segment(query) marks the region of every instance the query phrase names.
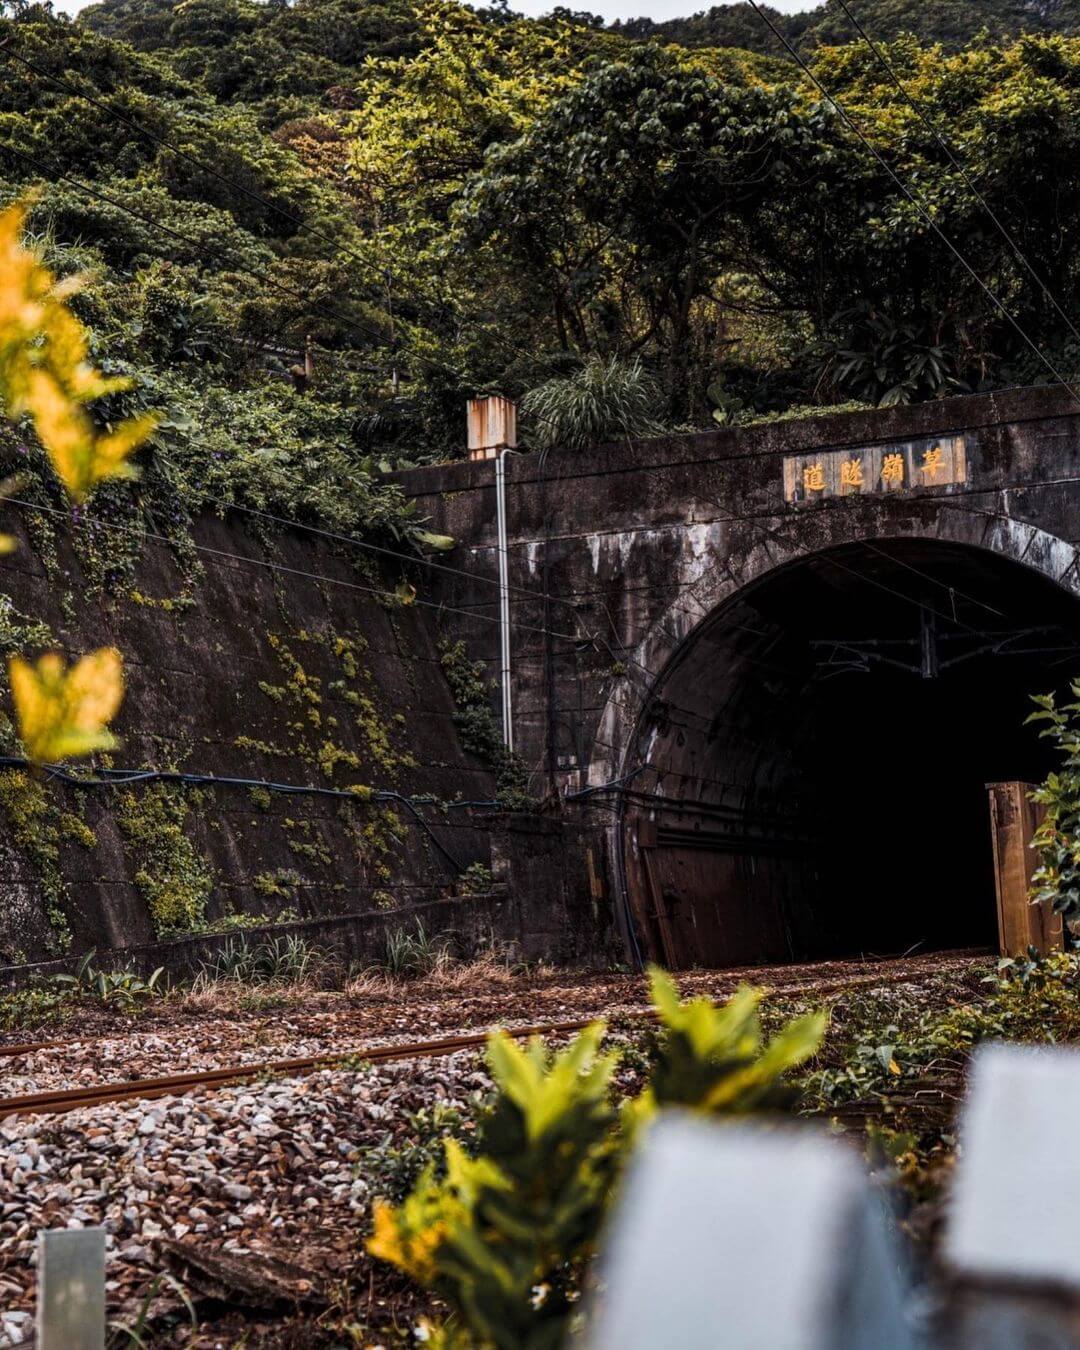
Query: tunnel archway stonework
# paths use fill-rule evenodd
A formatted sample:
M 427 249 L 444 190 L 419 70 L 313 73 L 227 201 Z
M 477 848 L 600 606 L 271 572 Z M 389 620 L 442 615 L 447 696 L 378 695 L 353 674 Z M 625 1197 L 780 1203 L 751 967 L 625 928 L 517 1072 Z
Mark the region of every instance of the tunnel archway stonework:
M 1034 734 L 1022 731 L 1030 695 L 1063 684 L 1055 667 L 1080 654 L 1080 587 L 1075 546 L 1032 525 L 945 506 L 917 532 L 879 517 L 868 537 L 855 516 L 835 513 L 827 540 L 816 534 L 813 548 L 784 546 L 767 537 L 747 552 L 738 578 L 710 563 L 709 537 L 690 536 L 676 603 L 651 626 L 604 710 L 588 781 L 626 783 L 623 807 L 612 826 L 610 847 L 619 862 L 632 945 L 670 966 L 742 964 L 844 955 L 881 956 L 917 948 L 987 945 L 993 940 L 994 900 L 985 784 L 998 778 L 1040 778 L 1050 765 Z M 818 637 L 799 636 L 800 623 L 826 623 Z
M 812 545 L 763 539 L 746 553 L 744 565 L 735 577 L 709 553 L 710 531 L 690 532 L 681 573 L 675 577 L 680 597 L 652 625 L 631 654 L 629 670 L 612 689 L 606 702 L 584 781 L 593 786 L 618 779 L 628 770 L 635 730 L 650 696 L 653 682 L 639 672 L 657 672 L 659 681 L 675 656 L 706 621 L 743 590 L 779 570 L 839 545 L 895 539 L 918 539 L 940 541 L 985 550 L 1030 568 L 1080 598 L 1080 548 L 1027 522 L 962 511 L 947 504 L 934 512 L 929 524 L 912 533 L 910 519 L 894 521 L 878 517 L 871 532 L 866 533 L 864 521 L 835 513 L 827 537 L 815 536 Z
M 721 736 L 706 734 L 716 716 L 740 720 L 734 731 L 761 743 L 755 768 L 746 749 L 731 776 L 752 805 L 790 813 L 799 796 L 836 794 L 836 813 L 855 843 L 882 827 L 874 810 L 890 786 L 877 780 L 853 800 L 844 776 L 873 778 L 876 756 L 857 753 L 881 743 L 876 760 L 906 766 L 905 791 L 933 798 L 935 772 L 945 780 L 962 759 L 987 776 L 1038 773 L 1045 761 L 1029 755 L 1008 729 L 1023 718 L 1023 698 L 1073 671 L 1080 534 L 1080 411 L 1066 391 L 1045 387 L 959 397 L 908 407 L 838 413 L 552 455 L 543 463 L 527 455 L 507 460 L 508 560 L 512 587 L 514 737 L 536 796 L 561 801 L 558 826 L 586 842 L 587 865 L 567 878 L 586 912 L 626 917 L 625 898 L 642 926 L 641 858 L 626 849 L 645 792 L 669 791 L 686 799 L 694 754 L 719 778 Z M 458 538 L 467 573 L 441 576 L 431 597 L 447 603 L 439 625 L 494 672 L 500 667 L 497 597 L 491 589 L 499 543 L 490 463 L 417 469 L 408 476 L 407 490 L 434 528 Z M 749 653 L 735 643 L 736 621 L 753 628 L 757 609 L 779 655 L 772 714 L 747 700 L 757 682 L 743 677 L 736 692 L 725 672 Z M 854 902 L 837 937 L 841 906 L 816 907 L 822 934 L 853 951 L 897 946 L 904 932 L 856 931 Z M 701 919 L 661 864 L 655 889 L 679 939 Z M 702 725 L 675 748 L 658 707 L 677 689 Z M 919 644 L 939 673 L 904 685 L 885 657 Z M 985 851 L 966 804 L 974 787 L 954 781 L 965 836 L 956 854 L 981 859 Z M 928 857 L 910 809 L 898 816 L 904 855 Z M 699 888 L 739 885 L 715 859 L 699 866 Z M 978 656 L 968 638 L 973 628 L 993 637 L 1001 659 Z M 958 937 L 939 924 L 911 938 L 940 944 Z M 931 479 L 923 471 L 927 457 L 952 460 L 950 470 Z M 808 948 L 809 938 L 792 931 L 784 957 Z M 844 729 L 857 712 L 867 727 L 860 743 Z M 868 909 L 889 879 L 867 881 Z M 886 464 L 906 466 L 900 482 L 887 479 Z M 830 657 L 823 643 L 840 639 L 843 658 Z M 894 733 L 915 706 L 924 718 Z M 919 755 L 927 767 L 925 786 L 915 785 Z M 835 754 L 819 732 L 837 727 Z M 826 882 L 850 889 L 851 877 L 835 873 Z M 654 932 L 645 934 L 650 953 L 663 956 Z M 837 773 L 812 775 L 832 755 Z M 634 955 L 633 926 L 623 923 L 623 936 Z M 705 960 L 701 952 L 682 952 L 679 963 Z M 842 478 L 855 460 L 857 484 Z M 795 766 L 787 780 L 781 747 Z M 980 928 L 973 909 L 964 933 Z M 1046 646 L 1036 628 L 1057 634 Z

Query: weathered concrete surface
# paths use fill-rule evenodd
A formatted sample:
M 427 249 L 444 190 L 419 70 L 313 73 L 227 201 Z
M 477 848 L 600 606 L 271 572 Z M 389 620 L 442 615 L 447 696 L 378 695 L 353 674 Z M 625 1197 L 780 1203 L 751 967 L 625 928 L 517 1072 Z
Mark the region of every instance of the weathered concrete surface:
M 652 953 L 677 965 L 698 958 L 679 936 L 712 923 L 726 960 L 777 959 L 821 934 L 814 914 L 792 914 L 820 866 L 800 819 L 815 784 L 792 781 L 791 763 L 828 754 L 816 728 L 798 714 L 805 672 L 788 663 L 767 675 L 770 653 L 790 624 L 756 605 L 763 586 L 845 548 L 870 544 L 896 554 L 891 573 L 874 576 L 866 549 L 859 554 L 862 584 L 923 606 L 936 585 L 939 606 L 974 604 L 993 611 L 998 587 L 1009 594 L 1007 621 L 1019 624 L 1028 610 L 1048 626 L 1069 622 L 1080 586 L 1076 545 L 1080 535 L 1080 408 L 1059 388 L 1034 388 L 945 400 L 909 408 L 843 414 L 599 448 L 588 454 L 510 457 L 507 468 L 516 740 L 538 793 L 565 794 L 635 775 L 634 788 L 667 797 L 651 814 L 662 835 L 649 841 L 660 872 L 650 883 L 635 833 L 634 811 L 609 792 L 609 887 L 629 900 Z M 462 463 L 408 472 L 398 479 L 435 526 L 463 541 L 454 561 L 485 578 L 433 577 L 434 593 L 477 618 L 451 617 L 450 628 L 495 669 L 495 510 L 492 464 Z M 906 442 L 961 436 L 968 461 L 965 481 L 791 504 L 784 495 L 784 456 L 852 449 L 897 450 Z M 672 842 L 672 830 L 701 827 L 722 814 L 731 840 L 703 854 Z M 709 892 L 740 897 L 721 915 L 708 916 L 692 897 Z M 967 610 L 956 621 L 957 634 L 976 628 Z M 999 721 L 1015 713 L 1003 700 Z
M 847 413 L 642 442 L 607 445 L 585 454 L 551 454 L 545 476 L 532 455 L 508 459 L 508 505 L 515 644 L 516 733 L 521 751 L 535 773 L 563 787 L 617 777 L 652 682 L 698 623 L 741 588 L 794 560 L 851 540 L 922 536 L 981 547 L 1023 562 L 1080 594 L 1075 545 L 1080 538 L 1080 408 L 1057 386 L 949 399 L 910 407 Z M 810 450 L 858 447 L 969 432 L 969 484 L 893 497 L 852 497 L 793 509 L 783 501 L 782 458 Z M 462 541 L 454 561 L 489 578 L 496 575 L 493 466 L 482 462 L 444 465 L 402 473 L 397 478 L 437 527 Z M 440 597 L 489 617 L 497 615 L 497 592 L 488 584 L 442 575 L 432 580 Z M 454 630 L 469 634 L 469 650 L 495 663 L 499 634 L 488 622 L 453 621 Z M 556 629 L 561 636 L 546 638 L 529 627 Z
M 207 518 L 194 531 L 198 545 L 254 560 L 243 564 L 205 553 L 201 576 L 165 548 L 146 546 L 134 579 L 141 601 L 86 599 L 78 556 L 64 544 L 50 573 L 24 530 L 20 551 L 2 561 L 0 588 L 18 614 L 47 623 L 57 644 L 70 655 L 111 643 L 124 653 L 128 688 L 116 729 L 123 741 L 114 764 L 338 788 L 356 784 L 442 799 L 492 797 L 491 770 L 461 749 L 431 627 L 418 609 L 384 608 L 367 588 L 380 583 L 359 571 L 352 558 L 298 534 L 279 536 L 266 547 L 235 524 Z M 155 938 L 146 885 L 174 880 L 182 891 L 195 867 L 209 891 L 206 919 L 233 912 L 274 917 L 286 909 L 305 919 L 429 899 L 452 890 L 457 871 L 406 811 L 327 797 L 254 793 L 244 788 L 167 787 L 175 831 L 148 784 L 83 792 L 0 769 L 0 960 L 37 960 L 57 950 L 49 904 L 65 914 L 75 950 L 147 944 Z M 434 832 L 461 866 L 489 859 L 488 831 L 477 829 L 466 813 L 424 808 Z M 18 630 L 7 638 L 8 650 L 26 648 Z M 175 602 L 187 590 L 194 599 L 189 608 Z M 314 583 L 300 572 L 329 578 Z
M 464 959 L 492 946 L 516 960 L 599 965 L 619 954 L 612 935 L 610 898 L 601 882 L 603 837 L 594 828 L 529 814 L 501 813 L 478 820 L 479 832 L 489 841 L 496 882 L 488 892 L 400 904 L 395 908 L 323 915 L 229 932 L 178 937 L 163 942 L 102 944 L 93 961 L 99 970 L 129 969 L 145 977 L 162 965 L 171 980 L 187 981 L 213 965 L 217 955 L 230 945 L 300 938 L 346 970 L 384 963 L 389 935 L 406 931 L 415 936 L 419 924 L 429 938 L 446 943 L 454 956 Z M 16 988 L 33 980 L 76 971 L 80 957 L 71 955 L 58 959 L 0 966 L 0 987 Z
M 519 905 L 502 890 L 489 894 L 430 901 L 393 910 L 342 914 L 266 926 L 237 932 L 176 938 L 163 942 L 106 948 L 95 953 L 95 964 L 99 969 L 114 970 L 126 969 L 146 977 L 162 965 L 172 980 L 185 981 L 210 968 L 223 950 L 243 940 L 252 945 L 299 937 L 345 968 L 379 964 L 385 959 L 387 936 L 402 929 L 415 935 L 418 921 L 428 935 L 441 935 L 456 955 L 467 957 L 497 932 L 521 934 L 525 920 Z M 15 989 L 30 980 L 75 972 L 79 959 L 73 956 L 27 965 L 0 967 L 0 985 Z
M 734 818 L 751 844 L 812 787 L 787 772 L 794 746 L 805 761 L 814 752 L 813 728 L 791 724 L 800 674 L 789 660 L 775 681 L 746 677 L 764 658 L 753 642 L 780 641 L 785 617 L 741 645 L 733 605 L 752 605 L 757 588 L 842 545 L 912 541 L 1010 565 L 1067 598 L 1078 594 L 1080 414 L 1063 391 L 1044 387 L 600 448 L 590 454 L 512 457 L 508 462 L 516 736 L 537 796 L 549 798 L 564 821 L 531 838 L 533 865 L 519 866 L 512 883 L 521 904 L 547 926 L 548 951 L 571 957 L 604 950 L 616 922 L 630 941 L 624 900 L 630 900 L 644 948 L 663 958 L 663 908 L 672 908 L 674 948 L 687 928 L 686 885 L 662 866 L 648 897 L 634 818 L 627 833 L 619 794 L 605 792 L 569 804 L 565 795 L 634 775 L 633 786 L 676 803 L 655 821 L 663 831 L 687 828 L 689 806 Z M 417 569 L 422 598 L 447 608 L 386 608 L 372 592 L 381 580 L 345 552 L 290 533 L 265 546 L 234 521 L 201 520 L 195 540 L 209 550 L 201 577 L 182 556 L 148 543 L 134 575 L 141 602 L 106 604 L 90 595 L 76 553 L 63 545 L 48 569 L 30 538 L 0 569 L 0 588 L 18 613 L 4 624 L 7 650 L 23 648 L 17 615 L 43 619 L 71 655 L 111 641 L 125 653 L 130 678 L 116 763 L 323 786 L 361 783 L 413 795 L 490 800 L 491 769 L 462 750 L 436 642 L 462 638 L 469 656 L 496 672 L 498 644 L 493 465 L 461 462 L 397 475 L 423 515 L 460 542 L 446 562 L 473 575 Z M 0 771 L 0 958 L 14 963 L 48 957 L 54 938 L 48 907 L 64 912 L 75 948 L 143 945 L 154 938 L 146 887 L 169 872 L 146 840 L 188 839 L 209 874 L 208 918 L 235 911 L 272 918 L 285 908 L 310 919 L 425 901 L 453 892 L 457 870 L 402 811 L 390 818 L 328 798 L 254 797 L 243 788 L 181 793 L 176 828 L 147 814 L 147 787 L 84 793 L 47 784 L 44 815 L 10 773 Z M 970 467 L 965 483 L 881 496 L 855 496 L 793 506 L 783 499 L 783 456 L 810 451 L 873 446 L 962 434 Z M 727 846 L 723 886 L 736 891 L 755 873 L 754 913 L 765 914 L 765 893 L 796 897 L 805 880 L 802 827 L 790 829 L 785 858 Z M 506 873 L 488 823 L 468 812 L 425 813 L 456 862 L 483 861 Z M 720 884 L 711 854 L 672 853 L 697 888 Z M 792 918 L 778 915 L 772 952 L 791 942 Z M 732 741 L 732 726 L 753 716 L 757 731 Z M 747 949 L 760 942 L 763 919 L 755 918 Z M 731 706 L 726 721 L 709 708 L 720 698 Z M 686 725 L 664 711 L 682 704 Z M 89 837 L 62 814 L 82 817 Z M 191 607 L 170 606 L 188 589 Z

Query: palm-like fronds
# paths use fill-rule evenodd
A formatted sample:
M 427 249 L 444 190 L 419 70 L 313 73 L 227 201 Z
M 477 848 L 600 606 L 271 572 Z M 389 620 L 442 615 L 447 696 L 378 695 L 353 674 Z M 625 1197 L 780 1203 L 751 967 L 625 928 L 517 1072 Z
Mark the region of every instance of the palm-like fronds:
M 654 416 L 662 398 L 657 384 L 638 358 L 626 363 L 617 359 L 590 358 L 575 374 L 550 379 L 527 392 L 521 402 L 521 411 L 528 428 L 530 446 L 540 450 L 559 448 L 583 450 L 618 437 L 655 434 L 661 427 Z

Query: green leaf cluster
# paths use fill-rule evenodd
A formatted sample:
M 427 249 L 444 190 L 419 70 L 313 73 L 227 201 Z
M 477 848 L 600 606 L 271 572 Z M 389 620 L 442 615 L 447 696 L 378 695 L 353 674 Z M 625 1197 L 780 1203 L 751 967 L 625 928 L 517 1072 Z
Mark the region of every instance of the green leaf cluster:
M 442 1330 L 443 1343 L 497 1347 L 501 1350 L 551 1350 L 562 1343 L 572 1322 L 584 1275 L 629 1152 L 659 1106 L 671 1105 L 719 1116 L 787 1105 L 791 1096 L 778 1088 L 784 1075 L 813 1055 L 824 1033 L 824 1017 L 817 1013 L 798 1018 L 763 1047 L 758 1015 L 759 993 L 745 988 L 721 1009 L 701 997 L 682 1004 L 670 978 L 652 971 L 653 999 L 661 1031 L 650 1082 L 641 1094 L 617 1107 L 611 1090 L 618 1056 L 600 1051 L 605 1025 L 592 1023 L 566 1048 L 550 1056 L 538 1039 L 523 1047 L 499 1032 L 488 1041 L 488 1063 L 498 1091 L 481 1125 L 475 1157 L 453 1138 L 446 1142 L 444 1176 L 430 1165 L 400 1205 L 376 1204 L 370 1253 L 395 1265 L 450 1304 L 459 1319 Z
M 1032 840 L 1032 846 L 1039 858 L 1039 865 L 1032 878 L 1031 897 L 1033 903 L 1047 903 L 1067 921 L 1080 919 L 1080 681 L 1071 685 L 1072 699 L 1059 707 L 1053 694 L 1037 696 L 1034 701 L 1039 707 L 1026 721 L 1045 723 L 1039 735 L 1052 741 L 1063 758 L 1060 771 L 1051 773 L 1031 794 L 1032 800 L 1044 807 L 1044 814 Z

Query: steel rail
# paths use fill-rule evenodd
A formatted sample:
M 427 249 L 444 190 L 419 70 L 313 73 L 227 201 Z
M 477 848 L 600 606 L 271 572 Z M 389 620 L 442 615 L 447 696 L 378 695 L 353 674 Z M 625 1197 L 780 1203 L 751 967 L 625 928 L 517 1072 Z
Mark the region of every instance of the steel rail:
M 201 1088 L 216 1088 L 271 1075 L 301 1075 L 355 1060 L 375 1064 L 446 1056 L 466 1050 L 483 1048 L 493 1031 L 501 1030 L 515 1039 L 565 1035 L 582 1029 L 599 1018 L 589 1017 L 517 1027 L 492 1028 L 424 1041 L 359 1046 L 354 1050 L 338 1050 L 315 1055 L 195 1071 L 156 1078 L 138 1079 L 50 1090 L 0 1099 L 0 1121 L 17 1115 L 60 1114 L 82 1108 L 182 1095 Z M 763 988 L 766 996 L 822 995 L 856 989 L 916 981 L 937 972 L 934 966 L 910 970 L 827 979 Z M 659 1016 L 653 1008 L 635 1008 L 615 1014 L 649 1023 Z M 66 1042 L 51 1042 L 21 1049 L 49 1048 Z M 974 962 L 979 957 L 953 958 Z
M 901 960 L 908 962 L 904 969 L 905 977 L 914 978 L 938 971 L 945 962 L 964 961 L 992 955 L 988 947 L 966 947 L 903 957 L 889 956 L 857 961 L 862 972 L 869 965 L 878 964 L 881 968 L 881 976 L 874 975 L 872 979 L 884 981 Z M 0 1044 L 0 1059 L 21 1057 L 44 1050 L 64 1048 L 76 1045 L 92 1045 L 107 1041 L 116 1041 L 134 1033 L 134 1027 L 87 1037 L 76 1036 L 22 1043 Z M 764 966 L 736 966 L 711 972 L 720 980 L 732 983 L 752 981 L 767 971 L 774 971 L 779 968 L 773 964 Z M 789 990 L 804 988 L 822 978 L 841 978 L 808 975 L 796 975 L 797 983 L 790 983 Z M 793 971 L 810 971 L 816 966 L 836 966 L 840 961 L 823 961 L 818 963 L 808 962 L 787 967 Z M 852 974 L 851 981 L 859 977 Z

